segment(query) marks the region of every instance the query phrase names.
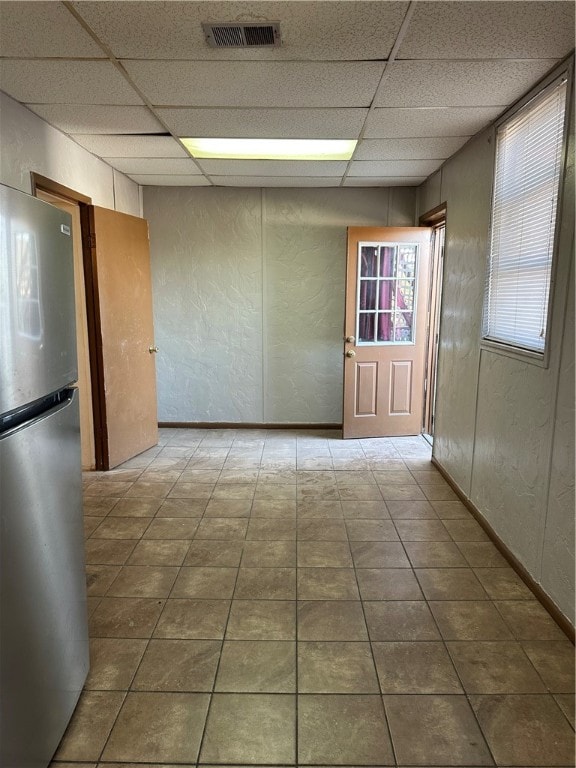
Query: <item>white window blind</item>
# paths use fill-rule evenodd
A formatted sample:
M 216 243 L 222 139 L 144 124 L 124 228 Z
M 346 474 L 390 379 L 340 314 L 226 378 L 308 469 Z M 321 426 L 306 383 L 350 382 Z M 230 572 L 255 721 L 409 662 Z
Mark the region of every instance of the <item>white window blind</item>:
M 557 205 L 561 170 L 567 85 L 564 79 L 549 86 L 498 128 L 496 140 L 496 160 L 489 262 L 484 305 L 484 338 L 541 353 L 545 348 Z

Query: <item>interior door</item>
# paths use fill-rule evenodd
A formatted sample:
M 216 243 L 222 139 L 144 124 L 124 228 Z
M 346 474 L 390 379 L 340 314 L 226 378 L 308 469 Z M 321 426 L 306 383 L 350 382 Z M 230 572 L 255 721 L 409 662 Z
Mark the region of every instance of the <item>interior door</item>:
M 89 286 L 87 297 L 95 347 L 91 361 L 93 378 L 99 388 L 98 407 L 95 419 L 98 468 L 111 469 L 156 444 L 158 439 L 155 358 L 149 242 L 147 220 L 103 208 L 87 205 L 84 212 L 87 235 L 84 243 L 85 263 Z
M 382 228 L 350 227 L 348 233 L 345 323 L 343 437 L 350 438 L 413 435 L 421 433 L 423 414 L 429 257 L 431 228 Z

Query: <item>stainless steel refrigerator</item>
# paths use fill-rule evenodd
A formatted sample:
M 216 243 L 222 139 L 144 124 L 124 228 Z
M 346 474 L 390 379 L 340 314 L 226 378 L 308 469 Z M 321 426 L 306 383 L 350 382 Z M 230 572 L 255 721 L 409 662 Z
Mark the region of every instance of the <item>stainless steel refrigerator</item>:
M 70 215 L 26 194 L 0 184 L 0 768 L 44 768 L 49 764 L 75 707 L 88 671 L 88 648 L 81 495 L 81 465 L 78 394 L 74 386 L 77 376 L 73 262 Z

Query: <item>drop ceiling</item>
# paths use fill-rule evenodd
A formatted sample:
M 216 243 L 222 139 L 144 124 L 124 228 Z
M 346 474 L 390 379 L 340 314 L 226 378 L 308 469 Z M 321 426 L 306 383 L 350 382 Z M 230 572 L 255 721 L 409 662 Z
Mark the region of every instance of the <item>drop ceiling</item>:
M 574 2 L 430 0 L 412 2 L 341 0 L 159 2 L 155 0 L 82 2 L 0 2 L 0 88 L 92 153 L 142 185 L 211 186 L 391 186 L 420 184 L 448 158 L 536 83 L 574 48 Z M 194 160 L 178 139 L 193 137 L 358 139 L 352 161 Z M 279 21 L 283 44 L 278 48 L 216 49 L 207 46 L 201 26 L 203 22 Z

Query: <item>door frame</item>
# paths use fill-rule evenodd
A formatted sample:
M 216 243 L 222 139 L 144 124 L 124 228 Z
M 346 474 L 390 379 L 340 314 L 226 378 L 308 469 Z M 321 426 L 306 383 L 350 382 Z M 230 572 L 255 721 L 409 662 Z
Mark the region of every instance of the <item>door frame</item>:
M 434 424 L 437 396 L 437 378 L 443 279 L 445 236 L 447 213 L 447 204 L 444 202 L 419 217 L 419 225 L 432 227 L 431 260 L 428 305 L 426 353 L 424 384 L 424 402 L 422 435 L 432 445 L 434 437 Z M 439 229 L 444 229 L 442 243 L 438 242 L 438 233 Z
M 89 206 L 93 203 L 91 198 L 35 172 L 30 172 L 32 195 L 37 196 L 37 191 L 41 190 L 61 197 L 79 205 L 80 212 L 87 322 L 93 420 L 95 467 L 96 471 L 107 469 L 107 462 L 102 425 L 104 416 L 104 394 L 102 384 L 103 379 L 97 351 L 97 307 L 95 299 L 95 278 L 92 261 L 90 243 Z

